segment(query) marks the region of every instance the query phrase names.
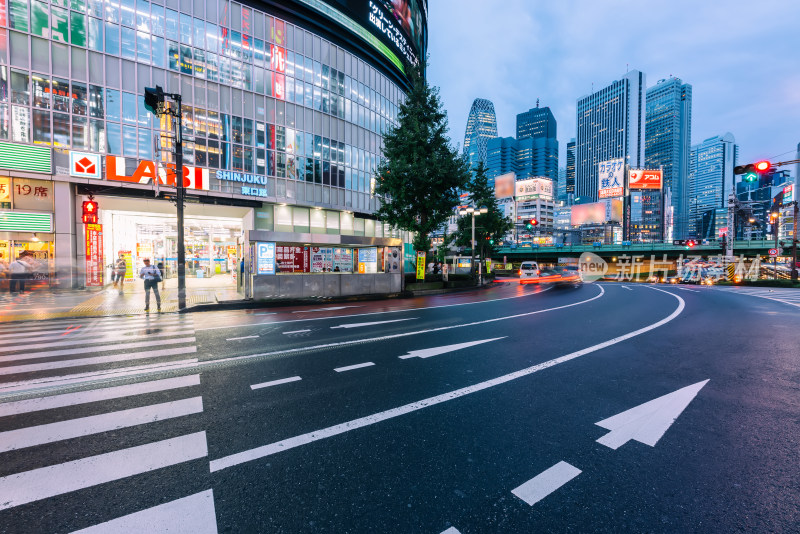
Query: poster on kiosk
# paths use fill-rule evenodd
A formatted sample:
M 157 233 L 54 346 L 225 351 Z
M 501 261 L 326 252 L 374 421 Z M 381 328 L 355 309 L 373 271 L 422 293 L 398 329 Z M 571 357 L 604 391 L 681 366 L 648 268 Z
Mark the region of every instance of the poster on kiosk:
M 256 244 L 256 273 L 259 275 L 271 275 L 275 274 L 275 243 L 269 242 L 260 242 Z

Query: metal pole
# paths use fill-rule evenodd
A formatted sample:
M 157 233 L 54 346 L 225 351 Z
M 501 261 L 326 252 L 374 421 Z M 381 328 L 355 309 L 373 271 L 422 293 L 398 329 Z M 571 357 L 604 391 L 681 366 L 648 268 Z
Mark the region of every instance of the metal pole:
M 778 232 L 780 218 L 779 211 L 775 218 L 773 225 L 773 230 L 775 237 L 775 246 L 776 252 L 778 249 L 779 230 Z M 778 279 L 777 262 L 777 255 L 773 258 L 774 266 L 774 279 L 776 280 Z
M 471 245 L 472 243 L 471 250 L 472 257 L 471 260 L 471 267 L 473 271 L 473 278 L 475 274 L 475 263 L 474 265 L 475 257 L 475 213 L 473 210 L 472 214 L 472 229 L 471 238 L 472 236 Z
M 185 266 L 186 262 L 185 255 L 184 216 L 184 204 L 185 192 L 183 180 L 182 147 L 182 108 L 181 103 L 182 99 L 180 94 L 173 94 L 172 97 L 175 101 L 177 106 L 177 124 L 175 153 L 176 163 L 177 216 L 177 262 L 178 284 L 178 307 L 180 311 L 186 308 L 186 277 Z
M 793 217 L 792 251 L 792 260 L 791 279 L 793 283 L 797 283 L 798 279 L 797 260 L 797 233 L 798 205 L 798 201 L 796 200 L 792 202 L 794 206 Z

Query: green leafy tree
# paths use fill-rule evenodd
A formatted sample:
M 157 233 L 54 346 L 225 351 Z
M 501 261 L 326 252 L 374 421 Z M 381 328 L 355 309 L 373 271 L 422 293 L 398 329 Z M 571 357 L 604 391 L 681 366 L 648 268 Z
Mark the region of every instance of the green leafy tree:
M 399 125 L 384 136 L 384 159 L 377 169 L 375 192 L 383 197 L 383 202 L 377 214 L 380 219 L 400 229 L 416 233 L 413 244 L 416 251 L 428 251 L 430 247 L 430 233 L 440 228 L 451 215 L 458 202 L 458 191 L 464 188 L 469 179 L 468 166 L 449 143 L 447 115 L 442 109 L 437 87 L 430 87 L 422 74 L 422 66 L 409 68 L 411 89 L 398 114 Z
M 499 206 L 495 197 L 494 190 L 489 184 L 484 163 L 480 162 L 467 186 L 471 205 L 477 209 L 481 207 L 486 207 L 488 211 L 484 214 L 476 215 L 475 222 L 476 254 L 484 259 L 498 248 L 507 233 L 512 227 L 512 222 L 504 216 L 504 212 Z M 455 245 L 471 248 L 472 216 L 467 215 L 459 217 L 457 232 L 455 236 Z

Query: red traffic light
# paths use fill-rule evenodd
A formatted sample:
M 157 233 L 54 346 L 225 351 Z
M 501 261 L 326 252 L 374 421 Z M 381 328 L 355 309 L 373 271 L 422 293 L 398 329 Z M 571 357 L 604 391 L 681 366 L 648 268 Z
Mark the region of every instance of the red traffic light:
M 693 240 L 689 240 L 685 243 L 688 248 L 692 248 L 696 246 L 697 244 L 697 242 Z
M 84 201 L 82 205 L 82 222 L 85 224 L 96 224 L 98 221 L 97 213 L 98 211 L 98 205 L 96 201 L 90 200 L 88 201 Z
M 766 160 L 763 160 L 756 163 L 755 167 L 758 172 L 765 172 L 769 170 L 771 166 L 770 162 Z
M 535 226 L 539 224 L 537 219 L 536 218 L 532 218 L 530 221 L 530 225 Z

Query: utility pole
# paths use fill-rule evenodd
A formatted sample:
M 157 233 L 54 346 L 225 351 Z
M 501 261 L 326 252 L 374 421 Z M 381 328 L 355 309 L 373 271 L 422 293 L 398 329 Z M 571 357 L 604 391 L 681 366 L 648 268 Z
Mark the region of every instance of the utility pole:
M 178 93 L 165 93 L 159 85 L 154 88 L 145 88 L 144 102 L 146 109 L 158 117 L 167 114 L 177 119 L 174 156 L 176 161 L 175 168 L 177 217 L 177 263 L 178 285 L 178 307 L 181 311 L 186 308 L 185 262 L 185 246 L 184 211 L 185 191 L 183 179 L 182 146 L 182 96 Z M 165 104 L 165 97 L 173 100 L 175 105 L 168 108 Z
M 791 279 L 793 283 L 797 283 L 798 279 L 798 273 L 797 264 L 798 260 L 797 253 L 797 244 L 798 242 L 797 233 L 798 205 L 798 200 L 792 201 L 793 207 L 793 222 L 792 245 L 792 260 Z

